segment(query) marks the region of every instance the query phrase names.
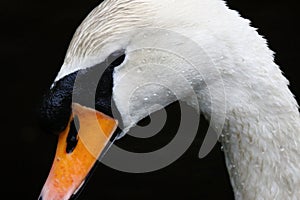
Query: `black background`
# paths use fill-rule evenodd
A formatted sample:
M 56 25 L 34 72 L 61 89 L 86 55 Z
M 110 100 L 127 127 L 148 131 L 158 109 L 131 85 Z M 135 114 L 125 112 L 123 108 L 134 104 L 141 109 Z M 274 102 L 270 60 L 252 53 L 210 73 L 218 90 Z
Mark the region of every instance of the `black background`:
M 43 93 L 48 89 L 55 77 L 63 61 L 68 45 L 75 30 L 80 23 L 91 10 L 102 1 L 96 0 L 53 0 L 49 1 L 27 0 L 1 2 L 0 12 L 1 18 L 1 30 L 0 35 L 1 49 L 1 149 L 2 182 L 5 186 L 1 195 L 7 195 L 12 199 L 37 199 L 40 191 L 50 169 L 56 146 L 56 136 L 46 134 L 40 130 L 37 123 L 35 110 Z M 203 136 L 208 124 L 202 120 L 198 138 L 184 156 L 171 165 L 159 171 L 145 174 L 129 174 L 116 171 L 100 164 L 94 175 L 89 182 L 80 199 L 151 199 L 170 196 L 192 199 L 232 199 L 233 197 L 220 147 L 216 146 L 215 150 L 204 159 L 200 160 L 197 156 L 200 146 L 199 142 Z M 288 0 L 282 1 L 260 0 L 229 0 L 228 3 L 230 7 L 239 11 L 242 16 L 251 20 L 254 27 L 260 28 L 257 30 L 268 39 L 271 49 L 276 52 L 276 63 L 280 65 L 282 70 L 291 83 L 290 87 L 299 102 L 300 92 L 300 82 L 297 68 L 299 55 L 299 31 L 295 31 L 299 25 L 298 8 L 295 2 Z

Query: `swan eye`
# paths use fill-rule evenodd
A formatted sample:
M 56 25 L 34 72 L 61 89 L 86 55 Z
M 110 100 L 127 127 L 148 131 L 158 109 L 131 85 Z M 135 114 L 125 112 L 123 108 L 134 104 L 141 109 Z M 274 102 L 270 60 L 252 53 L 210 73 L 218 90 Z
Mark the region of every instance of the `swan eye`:
M 69 132 L 67 138 L 67 143 L 66 152 L 69 154 L 73 152 L 78 142 L 78 133 L 80 126 L 78 116 L 74 116 L 74 119 L 71 121 L 70 126 Z
M 148 126 L 151 122 L 151 120 L 150 116 L 147 116 L 141 120 L 136 124 L 139 126 L 144 127 Z
M 106 61 L 109 65 L 110 68 L 112 68 L 116 67 L 120 65 L 124 62 L 126 56 L 125 54 L 125 50 L 119 50 L 117 51 L 116 51 L 109 55 L 109 56 L 106 60 Z

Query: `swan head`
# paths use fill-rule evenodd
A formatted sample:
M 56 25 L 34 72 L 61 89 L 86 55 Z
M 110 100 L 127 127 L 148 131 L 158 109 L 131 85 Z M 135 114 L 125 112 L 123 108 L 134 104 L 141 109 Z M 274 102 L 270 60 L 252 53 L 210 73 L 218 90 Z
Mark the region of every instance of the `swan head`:
M 273 60 L 273 55 L 266 46 L 258 51 L 251 49 L 241 52 L 236 52 L 230 48 L 238 49 L 246 43 L 236 35 L 245 34 L 255 30 L 250 28 L 248 20 L 241 19 L 236 12 L 229 10 L 223 1 L 215 0 L 202 0 L 174 1 L 146 0 L 118 1 L 106 0 L 92 11 L 77 29 L 71 42 L 63 64 L 53 84 L 43 100 L 41 111 L 41 123 L 44 128 L 53 133 L 59 133 L 59 141 L 56 154 L 52 168 L 41 194 L 40 199 L 68 199 L 80 189 L 92 167 L 108 146 L 110 140 L 121 137 L 132 127 L 143 118 L 177 100 L 183 100 L 193 107 L 198 111 L 200 106 L 202 112 L 208 113 L 212 110 L 209 98 L 220 103 L 215 106 L 221 105 L 224 100 L 221 89 L 224 85 L 224 77 L 233 80 L 232 89 L 236 88 L 234 64 L 237 60 L 246 61 L 249 50 L 256 54 L 263 54 L 266 59 Z M 217 112 L 215 118 L 223 118 L 222 108 L 218 107 L 213 110 Z M 211 97 L 209 91 L 213 91 L 217 96 Z M 263 38 L 257 38 L 264 43 Z
M 88 16 L 77 30 L 71 42 L 62 67 L 49 91 L 44 98 L 41 110 L 41 124 L 47 131 L 59 134 L 59 141 L 56 154 L 51 171 L 41 193 L 40 199 L 68 199 L 76 193 L 83 184 L 88 174 L 97 160 L 102 154 L 110 139 L 122 136 L 141 119 L 171 103 L 181 98 L 190 97 L 196 105 L 197 100 L 189 82 L 191 77 L 185 78 L 181 72 L 194 69 L 185 59 L 198 49 L 186 49 L 191 43 L 197 48 L 196 44 L 186 36 L 166 27 L 168 23 L 163 20 L 161 24 L 155 22 L 158 17 L 153 14 L 158 12 L 151 1 L 105 1 Z

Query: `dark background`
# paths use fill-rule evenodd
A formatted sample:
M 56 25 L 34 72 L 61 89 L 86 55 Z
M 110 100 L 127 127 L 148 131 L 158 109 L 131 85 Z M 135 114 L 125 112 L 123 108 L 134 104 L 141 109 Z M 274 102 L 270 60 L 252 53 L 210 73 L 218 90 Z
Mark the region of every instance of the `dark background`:
M 1 115 L 1 154 L 1 164 L 5 187 L 1 195 L 7 195 L 12 199 L 37 199 L 40 191 L 50 169 L 56 146 L 57 136 L 48 135 L 40 130 L 36 118 L 36 108 L 43 93 L 48 89 L 55 77 L 63 61 L 68 45 L 75 30 L 80 23 L 93 8 L 101 2 L 100 0 L 53 0 L 49 1 L 27 0 L 22 1 L 2 1 L 0 6 L 1 24 L 0 40 L 1 44 Z M 94 175 L 90 180 L 80 199 L 156 199 L 163 196 L 175 196 L 179 198 L 198 199 L 229 199 L 233 198 L 220 146 L 216 147 L 205 159 L 200 160 L 197 156 L 200 146 L 200 142 L 207 127 L 207 123 L 203 119 L 198 137 L 189 150 L 176 162 L 160 171 L 144 174 L 129 174 L 116 171 L 100 164 Z M 230 7 L 239 11 L 242 16 L 252 20 L 254 26 L 258 28 L 259 33 L 263 35 L 268 39 L 271 49 L 276 52 L 276 63 L 280 65 L 282 70 L 291 83 L 290 87 L 299 102 L 300 92 L 300 83 L 298 71 L 299 47 L 299 31 L 295 31 L 299 27 L 298 7 L 294 1 L 288 0 L 282 1 L 260 0 L 229 0 L 228 3 Z

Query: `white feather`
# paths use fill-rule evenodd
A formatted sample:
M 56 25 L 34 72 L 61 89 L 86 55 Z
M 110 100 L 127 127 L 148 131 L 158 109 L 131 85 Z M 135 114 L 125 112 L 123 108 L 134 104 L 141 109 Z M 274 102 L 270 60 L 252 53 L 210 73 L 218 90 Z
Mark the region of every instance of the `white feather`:
M 57 80 L 79 69 L 90 67 L 105 60 L 109 54 L 122 48 L 126 50 L 126 59 L 123 64 L 116 69 L 114 76 L 113 98 L 122 117 L 126 130 L 130 129 L 138 120 L 160 108 L 157 104 L 165 106 L 173 102 L 175 97 L 168 94 L 167 87 L 177 94 L 177 98 L 183 99 L 196 108 L 198 103 L 205 116 L 209 119 L 212 107 L 209 103 L 213 98 L 220 117 L 215 123 L 221 123 L 222 109 L 226 104 L 226 119 L 223 134 L 220 140 L 223 144 L 226 161 L 236 199 L 300 199 L 300 156 L 299 152 L 300 140 L 300 119 L 297 103 L 288 87 L 288 82 L 274 62 L 273 53 L 268 47 L 266 40 L 251 27 L 249 21 L 241 18 L 237 12 L 230 10 L 222 0 L 174 0 L 170 1 L 154 0 L 106 0 L 89 15 L 76 32 L 68 50 L 64 64 L 56 79 Z M 225 91 L 226 97 L 225 101 L 221 93 Z M 149 83 L 153 85 L 142 86 Z M 210 88 L 204 86 L 209 84 Z

